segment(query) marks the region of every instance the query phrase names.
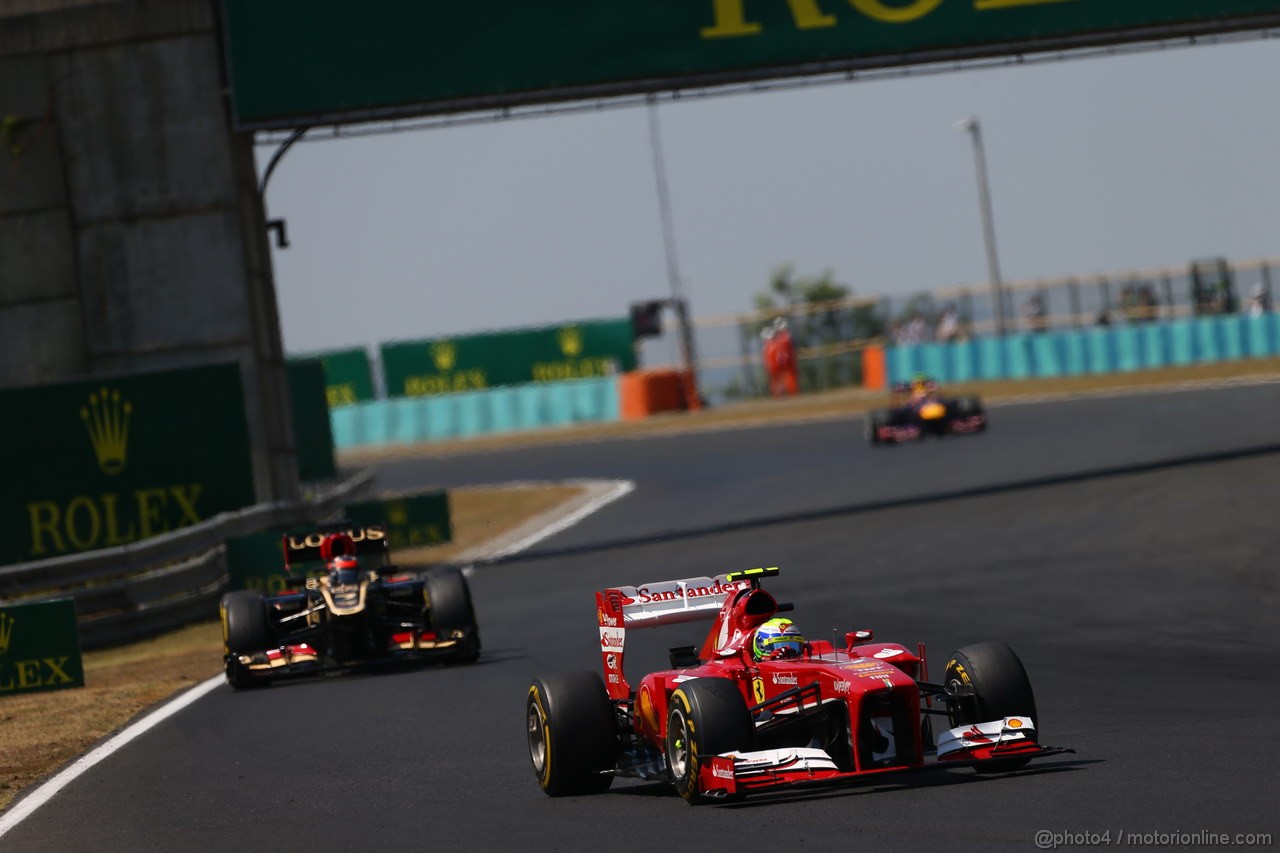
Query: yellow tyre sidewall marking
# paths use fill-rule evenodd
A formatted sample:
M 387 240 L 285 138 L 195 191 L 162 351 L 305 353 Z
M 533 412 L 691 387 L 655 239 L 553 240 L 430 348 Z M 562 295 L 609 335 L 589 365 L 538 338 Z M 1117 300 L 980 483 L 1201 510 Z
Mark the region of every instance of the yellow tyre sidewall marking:
M 544 789 L 548 787 L 551 773 L 552 759 L 551 736 L 548 718 L 540 692 L 535 684 L 529 688 L 529 701 L 537 708 L 542 727 L 542 736 L 544 748 L 544 765 L 542 773 L 539 779 L 540 784 Z
M 696 793 L 697 786 L 698 766 L 697 749 L 691 704 L 683 690 L 677 689 L 671 696 L 672 703 L 678 700 L 683 707 L 685 727 L 687 738 L 686 751 L 688 756 L 686 764 L 686 784 L 681 793 L 685 796 L 691 796 Z

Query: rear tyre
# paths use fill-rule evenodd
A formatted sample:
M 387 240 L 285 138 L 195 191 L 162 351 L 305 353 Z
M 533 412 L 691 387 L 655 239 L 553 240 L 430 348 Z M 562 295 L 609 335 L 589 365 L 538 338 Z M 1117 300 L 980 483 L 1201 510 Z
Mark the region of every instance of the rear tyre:
M 877 411 L 867 412 L 865 420 L 865 436 L 869 444 L 873 446 L 877 446 L 883 443 L 880 438 L 879 433 L 880 428 L 884 426 L 886 420 L 885 413 Z
M 526 718 L 529 753 L 535 776 L 544 792 L 552 797 L 597 794 L 606 791 L 612 783 L 619 745 L 613 706 L 598 675 L 588 671 L 577 671 L 534 679 L 527 693 Z
M 266 651 L 274 645 L 269 621 L 262 593 L 250 590 L 228 592 L 221 599 L 220 612 L 223 631 L 226 681 L 236 690 L 266 684 L 268 679 L 252 677 L 246 666 L 240 663 L 236 656 Z
M 950 704 L 949 714 L 952 727 L 990 721 L 1010 716 L 1024 716 L 1032 718 L 1038 739 L 1040 732 L 1033 690 L 1021 661 L 1007 644 L 997 641 L 989 641 L 966 646 L 953 653 L 946 667 L 944 681 L 949 689 L 971 684 L 974 696 Z M 978 772 L 1004 772 L 1020 768 L 1029 762 L 1030 758 L 1013 758 L 985 764 Z
M 438 636 L 447 637 L 461 631 L 463 635 L 459 643 L 459 650 L 454 659 L 460 662 L 471 662 L 477 659 L 481 650 L 481 641 L 468 583 L 460 571 L 453 569 L 428 575 L 424 581 L 429 605 L 428 619 Z
M 666 742 L 667 763 L 676 789 L 686 801 L 693 805 L 717 801 L 700 794 L 698 788 L 699 765 L 706 758 L 728 752 L 750 750 L 754 740 L 754 726 L 744 698 L 732 681 L 716 678 L 700 678 L 682 683 L 670 696 Z

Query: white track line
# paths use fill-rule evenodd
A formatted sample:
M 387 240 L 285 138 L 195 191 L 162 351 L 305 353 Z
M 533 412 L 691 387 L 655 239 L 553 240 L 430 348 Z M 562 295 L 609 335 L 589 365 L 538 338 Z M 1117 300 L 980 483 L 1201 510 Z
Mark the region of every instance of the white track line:
M 64 787 L 102 761 L 158 724 L 194 702 L 225 682 L 221 674 L 199 684 L 137 721 L 72 763 L 22 799 L 14 806 L 0 817 L 0 838 L 32 813 L 51 799 Z
M 577 485 L 585 487 L 585 494 L 532 519 L 492 542 L 467 554 L 459 561 L 483 561 L 503 558 L 519 553 L 546 539 L 575 525 L 590 515 L 635 490 L 636 482 L 625 480 L 582 480 L 559 483 L 563 485 Z
M 0 838 L 46 803 L 71 782 L 120 749 L 224 683 L 224 676 L 220 674 L 197 685 L 143 717 L 69 765 L 25 796 L 0 817 Z M 635 482 L 619 480 L 587 480 L 568 483 L 587 487 L 586 495 L 569 503 L 569 512 L 562 514 L 563 506 L 545 513 L 518 527 L 496 544 L 496 550 L 483 552 L 486 558 L 506 557 L 525 550 L 543 540 L 578 523 L 588 516 L 635 489 Z

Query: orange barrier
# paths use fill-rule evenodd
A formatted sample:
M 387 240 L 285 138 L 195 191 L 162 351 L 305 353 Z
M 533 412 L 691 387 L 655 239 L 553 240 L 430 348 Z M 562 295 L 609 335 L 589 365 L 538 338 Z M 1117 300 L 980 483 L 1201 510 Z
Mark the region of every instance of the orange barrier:
M 685 372 L 676 370 L 631 371 L 619 377 L 618 384 L 621 419 L 626 420 L 638 420 L 659 412 L 682 410 L 690 408 Z
M 887 386 L 886 365 L 884 347 L 877 345 L 869 345 L 862 350 L 862 365 L 863 387 L 870 390 L 884 390 Z

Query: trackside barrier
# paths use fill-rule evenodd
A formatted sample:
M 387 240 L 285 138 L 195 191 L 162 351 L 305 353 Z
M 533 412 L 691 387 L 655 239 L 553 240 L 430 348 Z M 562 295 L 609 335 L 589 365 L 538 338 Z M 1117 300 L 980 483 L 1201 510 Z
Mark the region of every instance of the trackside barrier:
M 931 343 L 893 347 L 884 351 L 889 382 L 904 382 L 920 371 L 948 383 L 982 380 L 1057 377 L 1125 372 L 1280 355 L 1280 314 L 1242 315 L 1235 314 L 1066 331 L 1051 331 L 949 343 Z
M 551 383 L 540 383 L 430 396 L 393 398 L 334 408 L 331 417 L 335 446 L 342 449 L 370 446 L 436 441 L 583 423 L 617 421 L 620 412 L 617 376 Z
M 214 617 L 218 601 L 228 582 L 225 539 L 275 528 L 319 522 L 340 512 L 346 503 L 371 493 L 374 475 L 368 470 L 301 503 L 271 503 L 218 515 L 194 525 L 127 545 L 0 568 L 0 602 L 66 598 L 75 600 L 82 646 L 87 649 L 108 647 L 156 635 L 193 622 Z

